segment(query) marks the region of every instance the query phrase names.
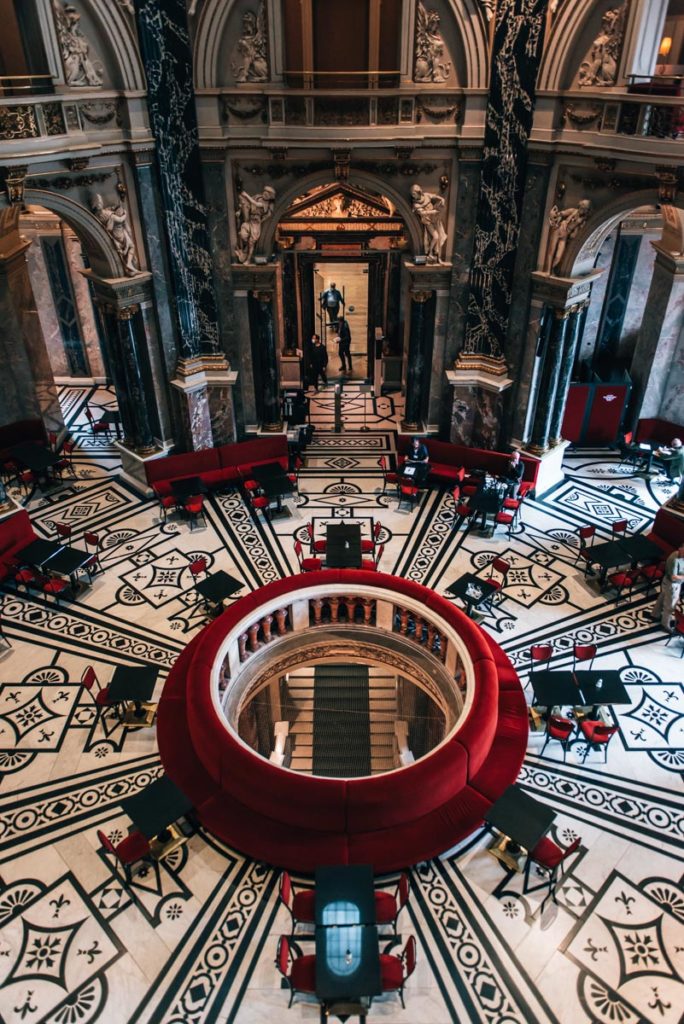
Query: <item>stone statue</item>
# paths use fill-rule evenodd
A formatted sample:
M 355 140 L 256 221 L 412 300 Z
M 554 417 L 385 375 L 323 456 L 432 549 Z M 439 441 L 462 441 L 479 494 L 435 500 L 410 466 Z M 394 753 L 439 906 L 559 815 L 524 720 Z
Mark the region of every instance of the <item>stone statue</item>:
M 267 185 L 261 194 L 252 197 L 243 190 L 239 195 L 239 207 L 235 214 L 238 221 L 238 245 L 234 252 L 238 261 L 243 264 L 252 262 L 254 250 L 260 238 L 263 224 L 272 216 L 276 192 L 272 187 Z
M 442 83 L 447 80 L 452 62 L 444 60 L 445 43 L 440 30 L 440 17 L 436 10 L 427 11 L 422 0 L 418 0 L 415 45 L 414 82 L 427 82 Z
M 443 220 L 444 208 L 446 204 L 444 198 L 435 194 L 425 193 L 419 184 L 414 184 L 411 188 L 412 209 L 421 222 L 423 229 L 423 243 L 428 263 L 443 263 L 442 251 L 447 241 L 447 235 Z
M 58 0 L 53 0 L 53 7 L 56 25 L 64 66 L 66 83 L 71 86 L 101 86 L 103 82 L 103 66 L 99 61 L 90 59 L 90 44 L 80 30 L 80 15 L 72 3 L 63 4 Z
M 614 85 L 617 77 L 619 56 L 622 41 L 624 18 L 624 6 L 607 10 L 603 16 L 600 31 L 594 40 L 587 56 L 580 66 L 578 76 L 578 85 L 586 87 L 601 87 Z
M 561 211 L 554 203 L 549 214 L 549 226 L 550 226 L 543 272 L 551 275 L 556 271 L 562 260 L 568 241 L 576 236 L 586 221 L 591 210 L 591 200 L 584 199 L 579 202 L 577 207 L 568 208 Z
M 232 69 L 236 82 L 262 82 L 268 80 L 269 72 L 267 47 L 265 0 L 261 0 L 256 14 L 252 11 L 244 11 L 242 18 L 242 33 L 235 47 L 236 57 L 232 62 Z
M 91 203 L 91 208 L 93 212 L 111 238 L 123 262 L 126 276 L 134 276 L 140 272 L 134 242 L 128 224 L 128 214 L 121 200 L 115 206 L 105 207 L 101 194 L 95 194 Z

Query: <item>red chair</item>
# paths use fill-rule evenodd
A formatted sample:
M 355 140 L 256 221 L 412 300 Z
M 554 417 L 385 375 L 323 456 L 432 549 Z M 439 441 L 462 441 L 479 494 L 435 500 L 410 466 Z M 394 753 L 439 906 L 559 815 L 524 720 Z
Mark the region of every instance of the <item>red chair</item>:
M 203 573 L 208 576 L 207 560 L 203 557 L 198 557 L 191 562 L 188 567 L 193 579 L 193 583 L 196 583 L 199 576 Z
M 567 859 L 580 848 L 581 838 L 577 837 L 564 849 L 560 847 L 550 839 L 543 837 L 528 854 L 525 870 L 525 880 L 524 887 L 526 891 L 529 880 L 530 868 L 533 863 L 548 873 L 549 890 L 541 905 L 542 910 L 550 895 L 553 901 L 557 903 L 555 895 L 559 872 L 562 877 Z
M 489 566 L 490 572 L 487 581 L 495 590 L 487 603 L 491 609 L 495 598 L 498 605 L 503 599 L 503 588 L 505 584 L 507 574 L 510 569 L 510 564 L 503 559 L 499 558 L 494 558 Z M 494 577 L 495 572 L 501 576 L 500 580 Z
M 294 493 L 299 496 L 299 474 L 304 464 L 302 458 L 296 455 L 293 465 L 293 472 L 288 472 L 288 478 L 294 488 Z
M 0 467 L 0 475 L 2 476 L 3 482 L 6 486 L 12 479 L 18 478 L 19 469 L 18 465 L 12 459 L 5 459 Z
M 607 747 L 612 737 L 617 731 L 617 726 L 609 726 L 605 723 L 601 721 L 590 719 L 584 719 L 579 722 L 579 727 L 586 742 L 586 747 L 582 763 L 585 761 L 590 750 L 598 750 L 603 748 L 604 754 L 604 763 L 607 762 Z
M 313 523 L 311 521 L 304 526 L 308 537 L 311 553 L 317 555 L 323 555 L 326 553 L 327 545 L 327 541 L 323 539 L 316 540 L 314 537 L 314 530 Z
M 546 736 L 545 741 L 539 756 L 542 756 L 547 745 L 550 740 L 559 741 L 563 750 L 563 760 L 565 763 L 568 748 L 571 738 L 575 730 L 575 723 L 569 719 L 559 715 L 551 715 L 547 721 Z
M 495 532 L 498 525 L 503 525 L 507 527 L 507 535 L 510 540 L 512 533 L 512 528 L 515 520 L 515 516 L 512 512 L 500 511 L 494 516 L 494 528 L 492 532 L 492 537 Z
M 276 954 L 276 966 L 286 983 L 290 991 L 288 1010 L 291 1006 L 297 994 L 302 993 L 310 995 L 315 994 L 316 982 L 315 973 L 315 955 L 302 955 L 294 943 L 287 936 L 280 936 Z
M 24 494 L 28 495 L 32 487 L 38 483 L 38 477 L 32 470 L 23 470 L 18 473 L 18 481 Z
M 42 579 L 31 567 L 21 567 L 14 574 L 14 579 L 17 586 L 23 586 L 28 593 L 30 586 L 35 583 L 38 586 L 42 585 Z
M 115 709 L 119 718 L 119 708 L 120 702 L 116 701 L 112 701 L 109 697 L 109 687 L 101 687 L 96 675 L 95 670 L 89 665 L 84 671 L 81 678 L 81 685 L 92 695 L 99 716 L 103 717 L 106 710 L 110 709 Z M 97 689 L 93 692 L 94 686 Z
M 90 557 L 83 567 L 88 574 L 90 580 L 92 581 L 92 575 L 98 572 L 103 572 L 104 570 L 100 560 L 101 544 L 101 539 L 99 535 L 89 531 L 85 531 L 83 535 L 84 544 L 87 551 L 91 552 Z
M 386 491 L 387 485 L 391 484 L 398 488 L 399 479 L 397 472 L 389 471 L 387 467 L 387 458 L 383 455 L 378 459 L 377 463 L 382 472 L 383 478 L 383 495 Z
M 652 587 L 661 582 L 664 576 L 665 570 L 665 562 L 657 564 L 652 564 L 641 567 L 638 571 L 638 578 L 644 579 L 647 583 L 645 594 L 648 595 Z
M 50 448 L 53 452 L 57 451 L 58 438 L 56 433 L 52 431 L 48 431 L 47 438 L 48 436 L 48 444 Z
M 96 435 L 106 433 L 108 436 L 110 432 L 110 425 L 101 419 L 96 421 L 89 407 L 86 406 L 85 413 L 91 427 L 93 434 Z
M 401 911 L 408 903 L 410 891 L 409 876 L 405 873 L 401 873 L 395 892 L 375 891 L 376 922 L 378 926 L 391 925 L 392 929 L 396 932 L 396 922 Z
M 314 925 L 315 921 L 315 889 L 303 889 L 297 892 L 294 891 L 289 873 L 283 870 L 280 878 L 278 898 L 286 907 L 291 917 L 293 933 L 298 924 Z
M 98 830 L 97 835 L 102 847 L 109 853 L 113 855 L 118 863 L 123 867 L 127 884 L 132 883 L 132 866 L 138 862 L 147 863 L 151 862 L 150 844 L 143 834 L 137 830 L 132 832 L 123 840 L 115 846 L 103 831 Z
M 382 993 L 398 991 L 402 1006 L 405 1010 L 404 991 L 406 983 L 416 968 L 416 939 L 412 935 L 407 938 L 404 948 L 399 955 L 385 954 L 380 954 Z
M 531 671 L 534 671 L 534 665 L 544 662 L 549 662 L 553 655 L 554 651 L 552 644 L 537 644 L 530 647 Z
M 295 541 L 294 548 L 301 572 L 316 571 L 322 569 L 322 559 L 315 557 L 303 557 L 303 551 L 301 541 Z
M 381 523 L 379 521 L 375 521 L 372 528 L 372 539 L 362 539 L 361 544 L 361 548 L 362 554 L 370 554 L 374 553 L 377 544 L 383 528 Z
M 60 476 L 67 469 L 72 477 L 76 475 L 73 463 L 73 455 L 76 445 L 76 441 L 65 441 L 62 447 L 62 457 L 59 462 L 55 465 L 54 469 Z
M 58 539 L 62 539 L 68 543 L 71 541 L 72 531 L 72 526 L 65 523 L 55 522 L 54 525 Z
M 454 519 L 452 524 L 452 528 L 457 529 L 465 522 L 469 523 L 475 511 L 475 510 L 466 503 L 459 503 L 454 510 Z
M 40 584 L 43 594 L 47 596 L 52 595 L 56 604 L 59 605 L 59 601 L 60 595 L 63 595 L 66 590 L 71 589 L 70 581 L 60 576 L 49 576 L 43 577 Z
M 159 504 L 162 521 L 166 524 L 168 512 L 177 508 L 178 506 L 178 502 L 174 495 L 162 495 L 155 491 Z
M 189 519 L 191 531 L 194 527 L 193 524 L 197 522 L 201 514 L 206 527 L 207 523 L 206 515 L 204 509 L 204 496 L 200 494 L 188 498 L 184 503 L 183 508 Z
M 399 507 L 403 502 L 408 501 L 411 507 L 411 512 L 415 507 L 419 493 L 418 487 L 409 484 L 399 483 Z
M 615 603 L 617 604 L 626 592 L 627 599 L 631 599 L 633 586 L 638 578 L 638 570 L 621 571 L 611 574 L 607 577 L 606 586 L 616 591 Z
M 368 571 L 379 571 L 379 564 L 384 552 L 385 545 L 383 543 L 378 549 L 376 557 L 373 559 L 362 559 L 361 568 Z
M 675 613 L 675 623 L 672 631 L 666 642 L 666 647 L 675 637 L 680 637 L 684 638 L 684 616 L 680 613 Z M 681 651 L 680 658 L 684 655 L 684 644 Z
M 250 496 L 250 505 L 253 510 L 258 513 L 260 510 L 267 521 L 269 519 L 270 500 L 264 496 Z
M 623 519 L 613 522 L 611 526 L 611 532 L 613 537 L 619 536 L 624 534 L 628 527 L 628 521 Z
M 578 529 L 579 543 L 578 553 L 575 562 L 575 566 L 581 558 L 585 563 L 585 576 L 588 572 L 591 565 L 591 546 L 596 533 L 596 526 L 585 526 Z
M 589 661 L 589 665 L 588 668 L 591 669 L 591 665 L 597 653 L 597 646 L 593 644 L 584 645 L 578 644 L 574 644 L 573 649 L 573 673 L 576 669 L 577 663 Z

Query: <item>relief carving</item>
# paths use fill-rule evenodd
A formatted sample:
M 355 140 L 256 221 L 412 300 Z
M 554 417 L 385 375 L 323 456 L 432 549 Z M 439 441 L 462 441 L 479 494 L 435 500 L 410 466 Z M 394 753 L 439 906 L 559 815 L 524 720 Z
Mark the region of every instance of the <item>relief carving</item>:
M 257 12 L 251 11 L 244 11 L 242 18 L 242 33 L 235 47 L 235 57 L 231 64 L 233 74 L 237 82 L 263 82 L 268 80 L 269 74 L 267 47 L 266 18 L 265 1 L 261 0 Z
M 618 65 L 623 35 L 625 6 L 607 10 L 603 16 L 600 31 L 594 40 L 587 56 L 580 66 L 578 76 L 578 85 L 584 87 L 604 87 L 614 85 L 617 77 Z
M 419 184 L 414 184 L 410 190 L 413 211 L 420 221 L 423 227 L 423 246 L 429 263 L 444 263 L 442 253 L 447 241 L 447 235 L 443 220 L 446 204 L 445 199 L 441 196 L 424 192 Z
M 417 5 L 417 13 L 415 47 L 414 81 L 442 83 L 447 80 L 451 67 L 451 61 L 445 59 L 445 43 L 440 30 L 440 14 L 435 10 L 428 11 L 420 0 Z
M 592 205 L 590 200 L 584 199 L 579 202 L 577 207 L 569 208 L 561 211 L 554 203 L 549 214 L 549 223 L 550 227 L 544 264 L 543 273 L 552 274 L 557 270 L 562 260 L 568 241 L 575 237 L 588 219 Z
M 266 185 L 261 194 L 251 196 L 243 190 L 239 192 L 239 206 L 236 212 L 236 216 L 238 224 L 238 244 L 235 250 L 235 256 L 241 264 L 251 263 L 253 258 L 254 250 L 260 239 L 263 225 L 272 215 L 276 192 L 271 185 Z
M 121 200 L 113 206 L 105 206 L 101 194 L 95 194 L 91 202 L 91 208 L 93 212 L 111 238 L 123 263 L 126 276 L 134 276 L 140 272 L 134 242 L 128 224 L 128 214 Z
M 58 0 L 53 0 L 53 8 L 64 68 L 66 83 L 71 86 L 101 86 L 103 82 L 103 66 L 101 62 L 90 58 L 90 44 L 82 32 L 80 26 L 80 14 L 72 3 L 63 4 Z

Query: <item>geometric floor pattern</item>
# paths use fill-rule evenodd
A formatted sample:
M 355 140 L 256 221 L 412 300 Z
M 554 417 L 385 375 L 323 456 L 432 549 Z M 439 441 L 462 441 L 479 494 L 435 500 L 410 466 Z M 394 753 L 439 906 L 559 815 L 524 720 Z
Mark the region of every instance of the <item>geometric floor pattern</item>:
M 466 569 L 482 575 L 494 555 L 513 563 L 505 599 L 483 623 L 527 680 L 531 642 L 553 642 L 556 668 L 568 665 L 573 641 L 597 643 L 597 667 L 618 669 L 632 702 L 611 712 L 618 728 L 605 763 L 576 744 L 563 764 L 561 753 L 532 733 L 520 782 L 558 812 L 551 836 L 562 846 L 581 836 L 580 853 L 542 914 L 543 879 L 510 872 L 488 854 L 482 832 L 411 871 L 412 898 L 399 927 L 418 941 L 418 967 L 407 988 L 405 1011 L 392 995 L 375 1001 L 368 1020 L 436 1024 L 456 1021 L 678 1023 L 684 1004 L 684 894 L 681 871 L 684 830 L 684 659 L 648 613 L 653 601 L 640 594 L 619 605 L 585 579 L 575 564 L 577 527 L 589 519 L 607 537 L 612 520 L 625 517 L 635 531 L 646 531 L 670 488 L 621 469 L 612 451 L 576 451 L 566 458 L 566 482 L 524 509 L 524 531 L 511 538 L 453 531 L 449 494 L 432 489 L 412 512 L 383 491 L 377 459 L 394 453 L 396 411 L 383 403 L 379 410 L 358 408 L 341 436 L 331 432 L 325 391 L 311 410 L 318 427 L 300 478 L 300 503 L 289 502 L 290 514 L 267 524 L 249 513 L 236 490 L 210 498 L 206 525 L 192 531 L 172 516 L 163 525 L 154 502 L 141 498 L 117 478 L 117 452 L 109 440 L 93 439 L 84 417 L 85 402 L 106 406 L 114 401 L 108 389 L 63 388 L 62 399 L 68 427 L 77 440 L 76 477 L 46 496 L 38 490 L 26 500 L 38 535 L 50 537 L 56 520 L 71 522 L 76 540 L 86 526 L 103 534 L 105 570 L 77 600 L 59 606 L 32 595 L 5 593 L 1 615 L 12 648 L 0 653 L 0 1014 L 3 1024 L 89 1024 L 318 1021 L 317 1008 L 300 1002 L 289 1011 L 273 965 L 277 937 L 288 925 L 276 902 L 276 873 L 199 832 L 176 856 L 124 886 L 95 838 L 99 827 L 117 842 L 129 825 L 119 802 L 160 775 L 154 733 L 96 720 L 91 696 L 78 684 L 85 667 L 92 664 L 103 686 L 120 663 L 158 668 L 157 698 L 171 664 L 204 622 L 192 596 L 188 563 L 200 554 L 244 583 L 240 595 L 295 570 L 294 543 L 310 520 L 319 527 L 340 519 L 382 523 L 383 569 L 422 582 L 440 593 Z

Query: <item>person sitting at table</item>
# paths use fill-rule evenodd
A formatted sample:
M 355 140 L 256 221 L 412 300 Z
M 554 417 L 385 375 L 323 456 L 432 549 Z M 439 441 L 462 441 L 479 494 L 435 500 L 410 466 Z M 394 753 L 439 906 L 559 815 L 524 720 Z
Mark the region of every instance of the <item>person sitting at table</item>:
M 674 438 L 669 448 L 665 447 L 659 448 L 654 452 L 655 457 L 663 463 L 669 479 L 673 481 L 678 479 L 684 475 L 684 446 L 680 438 Z
M 682 585 L 684 581 L 684 543 L 682 543 L 666 558 L 664 575 L 662 580 L 660 593 L 652 612 L 652 620 L 660 619 L 664 630 L 672 631 L 674 616 L 674 611 L 679 602 L 682 592 Z
M 524 468 L 519 451 L 514 451 L 511 456 L 502 475 L 502 479 L 506 482 L 507 488 L 507 497 L 514 498 L 516 497 L 524 472 Z
M 419 437 L 415 436 L 412 439 L 410 448 L 407 457 L 407 461 L 414 462 L 427 463 L 429 460 L 429 453 L 426 445 Z

